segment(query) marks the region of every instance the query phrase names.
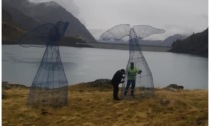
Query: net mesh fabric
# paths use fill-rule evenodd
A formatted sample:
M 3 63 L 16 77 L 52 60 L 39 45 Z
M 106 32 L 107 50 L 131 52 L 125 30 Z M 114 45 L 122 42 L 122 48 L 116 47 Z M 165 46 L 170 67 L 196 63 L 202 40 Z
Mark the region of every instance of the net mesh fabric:
M 116 41 L 120 40 L 125 37 L 128 36 L 129 36 L 129 32 L 131 27 L 130 26 L 129 24 L 122 24 L 115 26 L 112 28 L 108 30 L 101 35 L 99 39 L 103 41 Z
M 145 38 L 155 34 L 161 34 L 165 32 L 165 30 L 156 28 L 148 25 L 137 25 L 133 26 L 133 28 L 135 32 L 135 34 L 136 34 L 138 38 Z
M 28 100 L 28 105 L 35 106 L 33 107 L 47 106 L 51 106 L 56 107 L 63 106 L 67 105 L 68 101 L 68 82 L 64 71 L 63 66 L 60 55 L 59 46 L 59 42 L 60 40 L 63 36 L 68 25 L 68 23 L 62 22 L 58 22 L 55 24 L 46 24 L 39 26 L 31 31 L 32 32 L 27 33 L 19 42 L 20 45 L 26 47 L 37 46 L 42 47 L 46 47 L 45 51 L 38 69 L 31 86 L 30 89 Z M 39 41 L 42 45 L 34 45 L 35 41 Z

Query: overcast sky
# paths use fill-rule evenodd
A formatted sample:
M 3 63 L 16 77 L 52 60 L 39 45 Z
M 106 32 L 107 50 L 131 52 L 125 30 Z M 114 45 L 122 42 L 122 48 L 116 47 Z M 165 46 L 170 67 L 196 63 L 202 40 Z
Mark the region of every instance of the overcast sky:
M 101 34 L 112 27 L 119 24 L 144 25 L 150 25 L 154 27 L 159 28 L 166 30 L 166 33 L 160 35 L 156 35 L 149 37 L 155 39 L 153 38 L 163 39 L 170 35 L 177 34 L 186 34 L 188 35 L 194 33 L 200 32 L 204 30 L 208 27 L 208 0 L 53 0 L 57 2 L 67 10 L 69 11 L 80 20 L 93 35 L 97 40 Z M 51 1 L 51 0 L 29 0 L 36 2 L 42 2 Z

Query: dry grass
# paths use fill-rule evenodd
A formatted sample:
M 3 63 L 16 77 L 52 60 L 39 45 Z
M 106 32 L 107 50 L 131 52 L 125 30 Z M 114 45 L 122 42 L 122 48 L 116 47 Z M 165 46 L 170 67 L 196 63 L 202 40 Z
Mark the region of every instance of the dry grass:
M 69 87 L 69 105 L 65 107 L 59 108 L 45 108 L 35 109 L 27 106 L 26 103 L 28 95 L 29 90 L 24 88 L 12 88 L 5 91 L 6 98 L 2 100 L 2 125 L 7 126 L 67 126 L 208 126 L 208 90 L 186 90 L 174 92 L 169 91 L 161 89 L 156 89 L 156 94 L 154 98 L 146 99 L 133 99 L 117 101 L 112 100 L 112 89 L 96 88 L 89 87 L 82 85 L 76 85 Z M 165 106 L 161 105 L 160 102 L 163 99 L 169 99 L 169 104 Z

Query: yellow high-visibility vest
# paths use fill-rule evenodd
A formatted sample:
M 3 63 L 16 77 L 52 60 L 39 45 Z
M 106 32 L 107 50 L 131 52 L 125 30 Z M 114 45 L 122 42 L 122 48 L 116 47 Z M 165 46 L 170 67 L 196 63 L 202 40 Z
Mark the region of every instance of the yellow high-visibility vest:
M 130 67 L 127 67 L 127 76 L 128 80 L 135 80 L 136 79 L 136 75 L 138 72 L 138 70 L 135 66 L 132 70 Z

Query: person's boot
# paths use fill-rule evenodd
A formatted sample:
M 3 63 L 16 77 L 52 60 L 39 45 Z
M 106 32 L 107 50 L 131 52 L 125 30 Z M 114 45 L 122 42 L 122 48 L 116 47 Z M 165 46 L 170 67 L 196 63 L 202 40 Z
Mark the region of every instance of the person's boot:
M 113 94 L 113 98 L 114 100 L 118 100 L 119 99 L 118 96 L 118 92 L 114 92 Z
M 134 97 L 135 97 L 133 89 L 131 92 L 131 96 Z
M 125 97 L 127 95 L 127 91 L 125 91 L 124 94 Z
M 117 96 L 112 99 L 116 100 L 120 100 Z

